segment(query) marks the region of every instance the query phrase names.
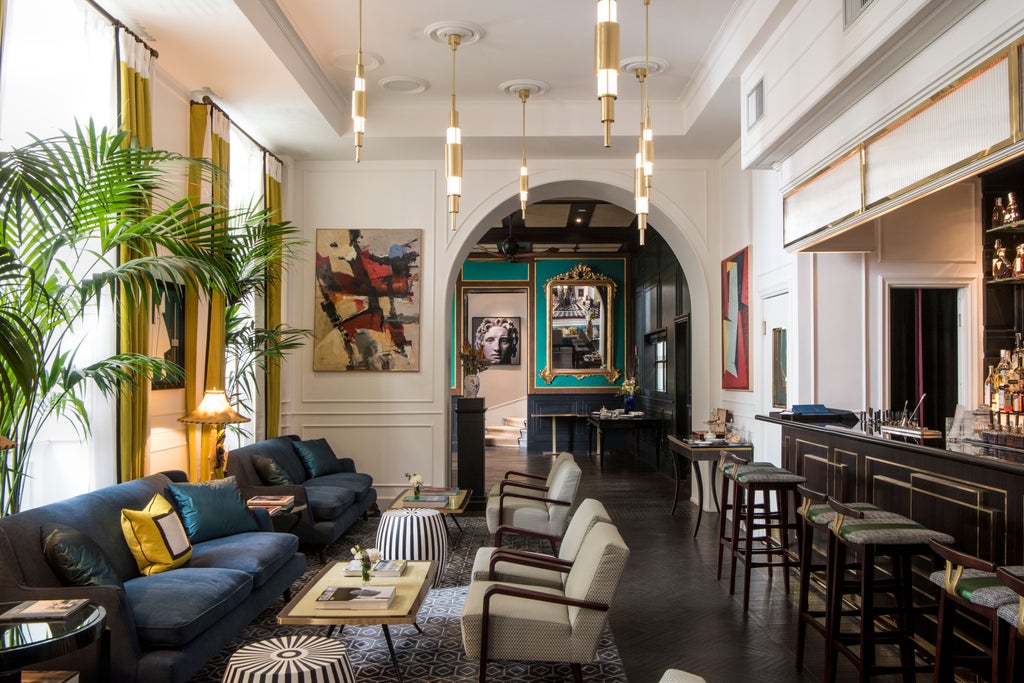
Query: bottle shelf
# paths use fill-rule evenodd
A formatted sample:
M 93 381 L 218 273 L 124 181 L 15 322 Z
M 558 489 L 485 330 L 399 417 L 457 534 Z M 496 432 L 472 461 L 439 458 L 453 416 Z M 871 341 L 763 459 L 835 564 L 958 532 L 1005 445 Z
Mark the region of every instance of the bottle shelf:
M 1000 278 L 993 278 L 989 277 L 985 278 L 985 283 L 993 285 L 1007 285 L 1009 284 L 1024 285 L 1024 276 L 1020 277 Z
M 1001 225 L 996 227 L 988 228 L 985 232 L 992 233 L 1024 233 L 1024 219 L 1010 223 Z

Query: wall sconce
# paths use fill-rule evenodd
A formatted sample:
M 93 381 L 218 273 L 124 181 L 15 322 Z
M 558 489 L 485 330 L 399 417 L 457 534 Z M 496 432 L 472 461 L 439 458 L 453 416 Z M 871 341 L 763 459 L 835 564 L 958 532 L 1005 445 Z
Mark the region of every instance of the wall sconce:
M 212 464 L 215 471 L 222 471 L 225 463 L 224 434 L 224 425 L 250 422 L 250 418 L 243 417 L 233 410 L 227 401 L 225 392 L 221 390 L 207 390 L 200 404 L 189 414 L 177 420 L 185 424 L 210 425 L 216 428 L 215 451 Z

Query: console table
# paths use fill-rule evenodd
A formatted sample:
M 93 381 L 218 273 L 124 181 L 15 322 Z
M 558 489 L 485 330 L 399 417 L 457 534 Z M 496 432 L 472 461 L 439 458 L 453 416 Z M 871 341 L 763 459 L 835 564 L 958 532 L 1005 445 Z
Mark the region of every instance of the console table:
M 694 529 L 694 536 L 696 536 L 700 526 L 704 504 L 704 487 L 699 462 L 718 462 L 723 451 L 728 451 L 749 461 L 753 459 L 753 445 L 749 442 L 728 443 L 724 441 L 708 443 L 669 434 L 667 438 L 669 448 L 672 453 L 676 485 L 671 515 L 675 513 L 681 484 L 681 458 L 689 461 L 696 479 L 698 500 L 698 514 Z M 718 470 L 717 466 L 712 465 L 710 486 L 716 509 L 720 511 L 720 507 L 715 486 L 715 480 Z
M 652 429 L 656 431 L 655 448 L 657 466 L 660 468 L 660 450 L 661 432 L 663 419 L 649 416 L 610 416 L 603 417 L 598 413 L 588 416 L 588 458 L 593 454 L 593 438 L 595 430 L 597 434 L 597 452 L 599 459 L 599 470 L 603 471 L 604 458 L 603 443 L 604 432 L 608 430 L 633 430 L 635 434 L 636 446 L 636 451 L 639 455 L 640 435 L 642 429 Z

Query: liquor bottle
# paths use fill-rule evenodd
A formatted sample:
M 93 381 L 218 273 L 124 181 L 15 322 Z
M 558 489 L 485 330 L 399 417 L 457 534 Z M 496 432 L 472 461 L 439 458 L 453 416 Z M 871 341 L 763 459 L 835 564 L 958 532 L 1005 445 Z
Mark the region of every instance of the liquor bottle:
M 993 228 L 1001 226 L 1004 222 L 1005 216 L 1005 208 L 1003 205 L 1002 197 L 997 197 L 995 200 L 995 204 L 992 213 L 991 227 Z
M 984 405 L 991 407 L 995 391 L 997 387 L 994 369 L 996 367 L 990 364 L 988 367 L 988 374 L 984 384 Z
M 998 382 L 997 389 L 997 398 L 994 404 L 993 410 L 1000 412 L 1004 412 L 1008 410 L 1007 404 L 1008 374 L 1010 370 L 1010 351 L 1007 349 L 1000 349 L 1000 360 L 996 368 Z
M 1016 200 L 1015 193 L 1008 193 L 1008 201 L 1005 209 L 1003 223 L 1008 224 L 1015 223 L 1021 220 L 1021 215 L 1019 206 Z

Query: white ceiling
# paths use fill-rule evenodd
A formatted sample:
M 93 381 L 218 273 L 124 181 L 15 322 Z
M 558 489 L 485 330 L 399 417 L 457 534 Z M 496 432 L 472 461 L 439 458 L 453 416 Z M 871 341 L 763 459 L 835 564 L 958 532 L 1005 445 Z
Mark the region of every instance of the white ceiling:
M 527 103 L 528 158 L 630 158 L 639 128 L 638 86 L 632 73 L 622 74 L 611 150 L 603 148 L 593 63 L 595 0 L 365 0 L 363 10 L 364 63 L 379 58 L 378 67 L 368 72 L 368 121 L 363 160 L 435 158 L 441 153 L 451 88 L 451 53 L 449 47 L 426 36 L 426 28 L 437 23 L 470 23 L 482 29 L 482 39 L 457 50 L 456 87 L 466 160 L 518 157 L 520 145 L 521 106 L 517 97 L 498 88 L 508 80 L 544 81 L 548 90 Z M 357 39 L 357 0 L 99 0 L 100 4 L 143 37 L 159 52 L 160 72 L 197 97 L 207 92 L 246 131 L 280 156 L 296 159 L 352 159 L 350 96 Z M 659 155 L 686 158 L 718 158 L 739 136 L 739 73 L 751 49 L 728 44 L 752 3 L 766 0 L 652 0 L 650 4 L 650 58 L 664 61 L 668 67 L 650 78 L 650 99 Z M 643 56 L 643 1 L 619 0 L 622 59 Z M 422 93 L 406 94 L 382 88 L 381 79 L 419 79 L 428 85 Z

